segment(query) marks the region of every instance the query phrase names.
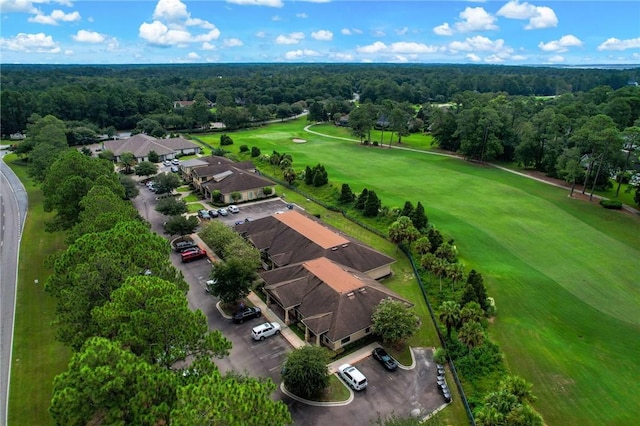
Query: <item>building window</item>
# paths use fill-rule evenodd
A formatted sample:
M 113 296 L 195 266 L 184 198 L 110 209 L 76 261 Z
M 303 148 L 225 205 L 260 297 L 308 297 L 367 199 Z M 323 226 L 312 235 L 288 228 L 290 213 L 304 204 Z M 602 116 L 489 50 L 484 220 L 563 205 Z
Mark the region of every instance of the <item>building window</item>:
M 347 337 L 341 340 L 341 345 L 343 345 L 349 342 L 350 340 L 350 336 Z

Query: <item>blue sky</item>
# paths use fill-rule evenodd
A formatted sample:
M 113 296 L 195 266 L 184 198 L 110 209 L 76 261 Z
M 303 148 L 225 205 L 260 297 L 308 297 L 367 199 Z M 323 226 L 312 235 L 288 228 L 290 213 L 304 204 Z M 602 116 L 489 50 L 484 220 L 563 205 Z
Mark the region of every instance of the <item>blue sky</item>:
M 640 64 L 640 1 L 521 1 L 403 1 L 379 0 L 357 1 L 329 0 L 82 0 L 0 0 L 0 63 L 96 64 L 289 62 L 396 63 L 474 63 L 516 65 L 545 64 L 583 65 L 588 64 Z

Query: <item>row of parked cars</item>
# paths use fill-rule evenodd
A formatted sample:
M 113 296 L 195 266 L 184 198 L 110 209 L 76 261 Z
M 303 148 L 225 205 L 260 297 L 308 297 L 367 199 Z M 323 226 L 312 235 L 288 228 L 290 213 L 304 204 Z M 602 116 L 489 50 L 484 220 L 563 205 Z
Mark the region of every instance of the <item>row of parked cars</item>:
M 204 209 L 198 210 L 198 216 L 201 219 L 206 220 L 217 217 L 222 216 L 228 216 L 230 212 L 234 214 L 239 212 L 239 208 L 235 205 L 230 205 L 226 208 L 222 208 L 209 210 Z

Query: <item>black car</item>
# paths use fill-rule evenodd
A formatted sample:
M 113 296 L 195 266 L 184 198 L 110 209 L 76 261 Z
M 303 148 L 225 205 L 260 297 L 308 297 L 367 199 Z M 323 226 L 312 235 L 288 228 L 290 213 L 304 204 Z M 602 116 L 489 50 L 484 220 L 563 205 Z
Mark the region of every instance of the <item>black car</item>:
M 398 365 L 397 361 L 393 358 L 382 348 L 375 348 L 372 352 L 372 357 L 382 364 L 385 369 L 389 371 L 393 371 L 397 369 Z
M 217 210 L 209 210 L 209 213 L 210 217 L 215 218 L 217 218 L 219 215 Z
M 246 307 L 238 311 L 233 314 L 233 323 L 242 323 L 246 320 L 255 318 L 259 318 L 261 315 L 261 309 L 257 307 Z
M 198 245 L 192 241 L 182 241 L 175 243 L 174 247 L 176 252 L 181 252 L 198 247 Z

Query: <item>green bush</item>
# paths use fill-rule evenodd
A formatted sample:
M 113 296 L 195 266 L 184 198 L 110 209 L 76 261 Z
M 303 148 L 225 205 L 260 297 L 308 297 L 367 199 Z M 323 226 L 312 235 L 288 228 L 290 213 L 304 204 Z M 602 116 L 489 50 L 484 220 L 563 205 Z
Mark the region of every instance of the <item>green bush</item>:
M 239 148 L 239 152 L 241 153 L 248 152 L 249 150 L 248 146 L 246 145 L 241 145 Z
M 622 202 L 615 200 L 601 199 L 600 201 L 600 205 L 608 209 L 622 209 Z

